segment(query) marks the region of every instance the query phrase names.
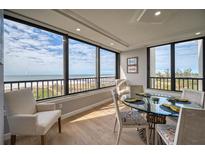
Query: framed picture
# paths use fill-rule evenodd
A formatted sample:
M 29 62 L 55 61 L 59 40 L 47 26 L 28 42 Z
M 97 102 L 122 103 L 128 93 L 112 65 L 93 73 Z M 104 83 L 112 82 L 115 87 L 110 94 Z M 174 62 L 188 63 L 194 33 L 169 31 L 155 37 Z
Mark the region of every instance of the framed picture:
M 138 73 L 138 57 L 133 57 L 131 58 L 127 58 L 127 73 Z

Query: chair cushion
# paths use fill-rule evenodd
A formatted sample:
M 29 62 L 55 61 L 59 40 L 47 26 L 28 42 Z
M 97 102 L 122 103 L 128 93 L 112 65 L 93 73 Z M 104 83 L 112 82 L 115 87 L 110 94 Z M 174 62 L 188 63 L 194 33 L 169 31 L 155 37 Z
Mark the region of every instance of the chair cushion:
M 126 125 L 146 125 L 147 123 L 145 119 L 143 117 L 139 112 L 135 110 L 130 110 L 132 111 L 125 112 L 121 112 L 122 123 Z
M 174 143 L 175 132 L 176 130 L 176 125 L 160 124 L 156 127 L 158 133 L 162 138 L 166 144 L 171 145 Z
M 54 110 L 54 111 L 38 112 L 36 113 L 37 117 L 37 135 L 43 135 L 56 123 L 58 119 L 61 115 L 61 110 Z

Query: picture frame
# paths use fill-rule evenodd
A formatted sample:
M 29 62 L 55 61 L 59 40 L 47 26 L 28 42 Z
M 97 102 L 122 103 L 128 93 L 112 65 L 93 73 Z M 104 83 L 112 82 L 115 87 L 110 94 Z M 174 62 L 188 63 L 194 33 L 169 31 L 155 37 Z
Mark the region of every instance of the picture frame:
M 130 57 L 132 58 L 127 58 L 127 73 L 138 73 L 138 57 Z

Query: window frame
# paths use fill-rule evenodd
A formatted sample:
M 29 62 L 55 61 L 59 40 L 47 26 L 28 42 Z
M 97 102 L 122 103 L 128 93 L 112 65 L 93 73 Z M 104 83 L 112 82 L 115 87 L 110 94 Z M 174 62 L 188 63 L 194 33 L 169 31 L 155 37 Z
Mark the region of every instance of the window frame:
M 117 61 L 119 60 L 116 53 L 105 48 L 102 48 L 102 47 L 98 49 L 98 68 L 97 72 L 99 73 L 98 76 L 99 74 L 98 79 L 98 87 L 99 89 L 109 87 L 113 87 L 113 85 L 109 86 L 104 86 L 106 87 L 102 86 L 101 85 L 101 54 L 102 50 L 105 50 L 106 52 L 110 52 L 115 54 L 115 75 L 114 75 L 116 80 L 117 78 L 118 80 L 118 74 L 119 76 L 118 71 L 118 65 L 120 67 L 118 62 Z
M 103 49 L 113 53 L 115 53 L 115 66 L 116 64 L 115 73 L 115 79 L 121 78 L 120 77 L 120 53 L 116 51 L 108 49 L 102 46 L 100 46 L 96 44 L 88 42 L 88 41 L 77 38 L 74 37 L 56 30 L 49 28 L 36 24 L 8 15 L 5 15 L 4 13 L 4 19 L 6 19 L 17 22 L 23 24 L 40 29 L 57 34 L 62 36 L 63 38 L 63 71 L 64 89 L 64 94 L 60 96 L 48 97 L 49 98 L 37 99 L 37 101 L 39 101 L 49 99 L 51 99 L 68 95 L 74 95 L 72 94 L 82 93 L 90 91 L 112 87 L 114 86 L 112 86 L 100 87 L 100 49 Z M 68 82 L 69 78 L 69 39 L 73 39 L 96 47 L 96 71 L 97 83 L 97 88 L 95 89 L 87 90 L 69 94 L 69 86 Z
M 202 40 L 203 47 L 202 50 L 203 55 L 202 60 L 203 66 L 205 66 L 205 36 L 201 36 L 203 37 L 199 37 L 183 40 L 182 40 L 174 42 L 167 43 L 151 46 L 147 47 L 147 88 L 152 89 L 162 90 L 167 91 L 175 91 L 180 92 L 180 90 L 176 90 L 176 85 L 175 68 L 175 44 L 180 43 L 192 41 L 198 40 Z M 150 86 L 150 77 L 151 79 L 150 72 L 150 48 L 162 46 L 164 46 L 165 45 L 170 45 L 171 56 L 171 62 L 170 66 L 171 70 L 171 90 L 162 89 L 152 88 Z M 203 71 L 202 84 L 202 91 L 205 91 L 205 67 L 203 67 Z

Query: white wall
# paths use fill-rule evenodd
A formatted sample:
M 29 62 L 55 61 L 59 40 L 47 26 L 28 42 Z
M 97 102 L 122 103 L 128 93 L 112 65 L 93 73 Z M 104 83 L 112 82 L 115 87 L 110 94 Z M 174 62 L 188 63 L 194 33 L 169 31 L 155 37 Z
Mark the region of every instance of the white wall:
M 120 67 L 120 77 L 123 79 L 127 79 L 129 83 L 130 84 L 143 85 L 145 89 L 147 87 L 146 84 L 147 86 L 146 80 L 147 82 L 147 49 L 145 48 L 141 48 L 143 49 L 137 49 L 132 51 L 126 52 L 122 52 L 120 58 L 120 62 L 121 66 Z M 131 58 L 129 57 L 138 57 L 138 73 L 133 74 L 127 73 L 127 58 Z
M 3 108 L 4 104 L 3 99 L 3 66 L 2 61 L 3 63 L 2 59 L 3 61 L 3 10 L 0 10 L 0 144 L 3 144 L 3 140 L 4 124 L 4 112 Z

